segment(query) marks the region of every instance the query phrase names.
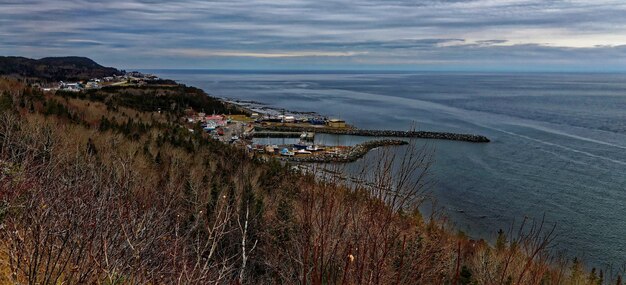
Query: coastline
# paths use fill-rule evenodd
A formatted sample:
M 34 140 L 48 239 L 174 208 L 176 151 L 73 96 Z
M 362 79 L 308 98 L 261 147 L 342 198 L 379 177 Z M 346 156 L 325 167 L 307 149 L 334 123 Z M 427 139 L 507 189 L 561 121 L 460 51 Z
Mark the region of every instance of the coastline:
M 386 137 L 409 138 L 448 140 L 476 143 L 487 143 L 492 141 L 485 135 L 461 133 L 428 131 L 422 130 L 411 130 L 405 131 L 380 129 L 378 130 L 360 129 L 355 127 L 341 128 L 335 128 L 324 126 L 282 124 L 264 124 L 255 126 L 255 130 L 281 133 L 285 133 L 285 137 L 293 137 L 302 132 L 322 133 L 340 135 L 372 137 Z M 265 103 L 248 100 L 238 100 L 216 97 L 225 104 L 228 104 L 237 108 L 249 116 L 255 113 L 259 113 L 263 116 L 275 116 L 282 113 L 297 116 L 306 116 L 319 117 L 327 119 L 329 117 L 313 112 L 297 112 L 273 107 Z

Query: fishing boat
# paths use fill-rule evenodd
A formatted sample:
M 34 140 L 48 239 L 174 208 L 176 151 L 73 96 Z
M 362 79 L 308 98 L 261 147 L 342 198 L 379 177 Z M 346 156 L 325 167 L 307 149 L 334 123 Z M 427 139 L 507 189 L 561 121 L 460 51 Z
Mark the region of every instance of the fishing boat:
M 276 148 L 274 146 L 268 145 L 265 148 L 265 152 L 269 154 L 271 154 L 275 153 Z
M 296 154 L 312 154 L 312 152 L 310 151 L 308 151 L 304 149 L 301 149 L 297 151 Z
M 299 142 L 294 144 L 293 146 L 294 148 L 299 150 L 301 149 L 305 149 L 309 146 L 312 145 L 303 141 L 299 141 Z
M 283 148 L 280 153 L 283 156 L 294 156 L 294 152 L 293 152 L 286 148 Z
M 208 121 L 210 122 L 207 122 L 203 129 L 208 132 L 215 130 L 217 127 L 217 125 L 212 121 Z
M 327 122 L 324 119 L 320 118 L 313 118 L 315 119 L 310 119 L 308 120 L 309 124 L 316 125 L 323 125 Z
M 301 141 L 302 140 L 313 141 L 315 136 L 315 133 L 311 132 L 302 132 L 300 136 Z
M 324 150 L 324 148 L 320 147 L 317 145 L 310 145 L 306 147 L 307 152 L 308 151 L 315 152 Z

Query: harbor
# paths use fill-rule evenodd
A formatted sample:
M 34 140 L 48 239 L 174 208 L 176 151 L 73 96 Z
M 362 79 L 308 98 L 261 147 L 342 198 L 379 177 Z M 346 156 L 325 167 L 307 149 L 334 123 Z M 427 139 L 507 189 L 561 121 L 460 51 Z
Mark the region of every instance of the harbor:
M 333 162 L 340 163 L 353 162 L 364 156 L 371 150 L 379 147 L 407 145 L 409 142 L 402 140 L 388 140 L 375 140 L 369 141 L 352 146 L 328 146 L 308 144 L 308 145 L 299 143 L 291 145 L 261 145 L 249 146 L 249 149 L 256 154 L 276 158 L 283 161 L 318 163 L 326 163 Z
M 366 130 L 350 128 L 325 128 L 301 126 L 270 126 L 267 125 L 263 126 L 257 126 L 255 129 L 261 134 L 284 135 L 284 137 L 291 137 L 297 135 L 302 132 L 313 133 L 323 133 L 341 135 L 376 137 L 388 137 L 411 138 L 436 139 L 461 141 L 477 143 L 486 143 L 491 141 L 486 137 L 481 135 L 469 134 L 463 134 L 443 132 L 417 131 L 380 130 Z
M 393 130 L 369 130 L 356 128 L 344 120 L 336 118 L 331 118 L 312 112 L 290 112 L 283 109 L 274 109 L 256 102 L 223 100 L 224 102 L 238 108 L 244 115 L 207 114 L 188 109 L 184 120 L 191 132 L 200 127 L 206 136 L 227 144 L 232 144 L 246 149 L 250 155 L 264 159 L 275 159 L 303 163 L 342 163 L 353 162 L 359 159 L 375 148 L 406 145 L 410 143 L 405 139 L 429 139 L 448 140 L 475 143 L 487 143 L 491 141 L 483 135 L 411 130 L 407 131 Z M 321 143 L 316 141 L 316 134 L 335 135 L 354 137 L 371 137 L 371 140 L 361 141 L 355 145 Z M 271 141 L 271 139 L 282 139 L 282 142 Z

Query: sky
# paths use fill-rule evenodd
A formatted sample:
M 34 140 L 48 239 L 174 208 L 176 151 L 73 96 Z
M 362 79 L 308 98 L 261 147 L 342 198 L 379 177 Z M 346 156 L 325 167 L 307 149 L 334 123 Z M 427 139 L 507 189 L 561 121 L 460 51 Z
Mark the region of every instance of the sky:
M 73 55 L 89 57 L 104 65 L 127 69 L 262 69 L 423 70 L 496 71 L 626 71 L 626 1 L 622 0 L 315 0 L 204 0 L 163 1 L 159 0 L 110 0 L 106 1 L 66 0 L 0 0 L 0 55 L 21 56 L 36 58 Z

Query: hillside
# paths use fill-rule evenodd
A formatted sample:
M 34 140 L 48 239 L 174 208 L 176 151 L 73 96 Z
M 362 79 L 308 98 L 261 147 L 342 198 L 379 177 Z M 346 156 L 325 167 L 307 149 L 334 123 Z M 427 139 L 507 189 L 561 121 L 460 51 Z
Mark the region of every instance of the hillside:
M 241 149 L 209 139 L 197 125 L 193 132 L 179 124 L 181 112 L 190 107 L 229 109 L 218 100 L 196 102 L 198 92 L 184 87 L 120 87 L 76 93 L 45 93 L 12 79 L 0 79 L 0 283 L 15 284 L 383 284 L 602 284 L 610 279 L 599 270 L 585 271 L 581 262 L 560 259 L 549 250 L 554 234 L 540 221 L 526 221 L 525 225 L 499 234 L 495 246 L 450 230 L 442 215 L 422 216 L 417 207 L 426 200 L 427 174 L 431 159 L 428 149 L 418 149 L 402 158 L 391 157 L 383 151 L 367 171 L 374 184 L 344 183 L 332 176 L 325 180 L 319 179 L 321 172 L 304 172 L 274 161 L 259 161 Z M 404 160 L 401 169 L 389 170 L 394 159 Z
M 0 75 L 11 76 L 16 76 L 24 78 L 35 78 L 50 81 L 66 81 L 87 80 L 91 78 L 98 78 L 115 75 L 121 75 L 122 72 L 114 68 L 101 66 L 89 58 L 81 57 L 51 57 L 43 58 L 38 60 L 21 57 L 0 57 Z

